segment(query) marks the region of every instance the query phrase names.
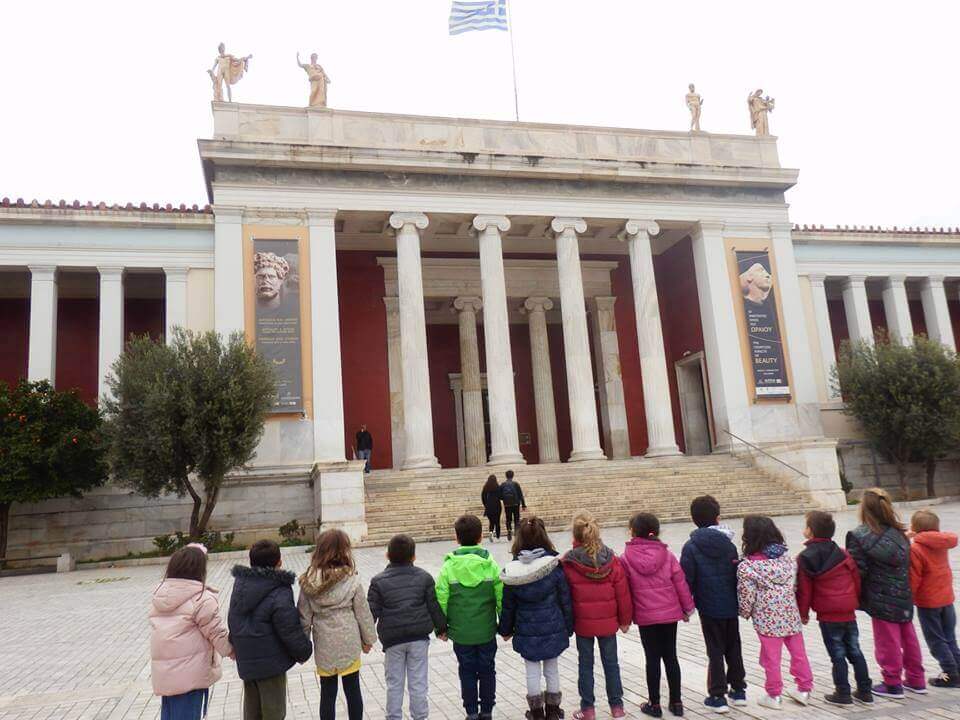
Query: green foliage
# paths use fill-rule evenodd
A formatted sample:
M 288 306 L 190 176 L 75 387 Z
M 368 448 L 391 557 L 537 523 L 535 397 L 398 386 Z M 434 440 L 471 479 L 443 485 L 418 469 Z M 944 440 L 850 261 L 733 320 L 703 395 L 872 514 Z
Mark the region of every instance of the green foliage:
M 47 381 L 33 382 L 22 380 L 12 388 L 0 382 L 0 557 L 5 557 L 10 506 L 15 502 L 37 502 L 47 499 L 65 496 L 80 497 L 85 492 L 104 483 L 108 476 L 101 435 L 101 421 L 97 410 L 84 404 L 75 392 L 56 391 Z
M 918 336 L 912 344 L 906 345 L 884 339 L 873 345 L 862 343 L 843 346 L 834 375 L 845 403 L 845 412 L 857 419 L 873 445 L 897 466 L 902 495 L 908 497 L 906 473 L 908 463 L 923 461 L 927 467 L 927 493 L 934 495 L 933 480 L 936 460 L 960 444 L 960 368 L 956 355 L 939 343 Z
M 275 391 L 274 373 L 268 363 L 236 332 L 225 342 L 214 332 L 199 334 L 176 328 L 170 345 L 153 341 L 147 336 L 132 339 L 107 380 L 111 395 L 103 399 L 111 469 L 118 480 L 150 498 L 169 492 L 181 496 L 189 494 L 193 501 L 189 537 L 199 538 L 205 531 L 225 476 L 253 458 Z
M 221 532 L 211 531 L 205 532 L 197 538 L 192 538 L 180 530 L 172 535 L 164 535 L 156 536 L 153 541 L 159 555 L 167 556 L 193 542 L 199 542 L 206 546 L 209 552 L 214 553 L 245 549 L 241 546 L 235 545 L 235 534 L 231 532 L 221 535 Z
M 305 537 L 306 535 L 306 528 L 300 524 L 295 518 L 279 527 L 278 532 L 282 539 L 281 546 L 297 546 L 309 544 Z

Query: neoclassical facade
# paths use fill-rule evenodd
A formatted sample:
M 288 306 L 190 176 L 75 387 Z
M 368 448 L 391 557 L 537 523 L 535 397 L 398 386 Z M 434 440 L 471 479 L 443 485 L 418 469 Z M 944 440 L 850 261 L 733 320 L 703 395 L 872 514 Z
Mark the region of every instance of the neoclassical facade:
M 362 533 L 363 480 L 354 456 L 354 435 L 362 423 L 374 434 L 374 470 L 442 473 L 442 469 L 710 454 L 736 447 L 786 462 L 802 475 L 802 490 L 824 507 L 841 507 L 836 441 L 856 437 L 828 381 L 840 341 L 871 337 L 878 326 L 903 337 L 922 331 L 953 347 L 960 313 L 960 235 L 955 231 L 822 230 L 792 227 L 784 194 L 797 180 L 797 170 L 780 167 L 775 138 L 451 119 L 215 102 L 213 136 L 198 142 L 211 205 L 202 208 L 31 203 L 4 199 L 0 208 L 1 380 L 51 378 L 58 387 L 76 387 L 90 403 L 106 391 L 103 380 L 131 332 L 167 338 L 173 327 L 243 333 L 273 358 L 283 382 L 250 476 L 260 483 L 314 473 L 313 500 Z

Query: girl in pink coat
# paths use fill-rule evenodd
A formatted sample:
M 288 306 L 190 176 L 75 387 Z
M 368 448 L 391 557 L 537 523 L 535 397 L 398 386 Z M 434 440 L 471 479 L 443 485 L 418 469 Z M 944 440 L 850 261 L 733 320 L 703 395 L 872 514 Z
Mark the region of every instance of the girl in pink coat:
M 154 592 L 149 615 L 151 627 L 151 678 L 155 694 L 162 697 L 160 720 L 201 720 L 206 714 L 210 687 L 221 677 L 220 656 L 234 657 L 226 625 L 221 621 L 216 590 L 205 585 L 207 549 L 201 544 L 191 544 L 174 553 L 169 561 L 164 579 Z
M 646 659 L 646 671 L 649 701 L 641 705 L 642 712 L 653 717 L 662 717 L 660 698 L 661 661 L 665 667 L 669 690 L 669 709 L 674 716 L 684 715 L 681 697 L 681 675 L 676 646 L 678 621 L 687 622 L 695 607 L 683 572 L 676 557 L 659 538 L 660 521 L 650 513 L 637 513 L 630 520 L 631 540 L 626 544 L 621 563 L 626 573 L 632 595 L 634 622 L 638 625 Z

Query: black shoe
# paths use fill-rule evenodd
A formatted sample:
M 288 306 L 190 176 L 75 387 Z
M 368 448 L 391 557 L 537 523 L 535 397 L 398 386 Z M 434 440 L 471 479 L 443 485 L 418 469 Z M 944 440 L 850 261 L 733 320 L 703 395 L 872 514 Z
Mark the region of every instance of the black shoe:
M 960 675 L 943 673 L 936 677 L 928 680 L 929 685 L 940 688 L 960 688 Z
M 481 713 L 479 716 L 479 720 L 492 720 L 493 716 L 492 712 L 490 713 Z
M 853 692 L 853 698 L 857 701 L 861 703 L 868 704 L 874 704 L 874 699 L 872 690 L 868 689 L 864 690 L 859 690 L 859 689 Z
M 675 702 L 671 702 L 668 706 L 670 711 L 674 716 L 678 717 L 682 717 L 684 714 L 684 710 L 682 702 L 679 701 Z
M 825 694 L 824 699 L 827 703 L 837 705 L 853 705 L 853 697 L 848 693 L 835 692 L 830 694 Z
M 646 702 L 639 707 L 642 713 L 652 717 L 661 718 L 663 715 L 660 704 L 653 704 Z

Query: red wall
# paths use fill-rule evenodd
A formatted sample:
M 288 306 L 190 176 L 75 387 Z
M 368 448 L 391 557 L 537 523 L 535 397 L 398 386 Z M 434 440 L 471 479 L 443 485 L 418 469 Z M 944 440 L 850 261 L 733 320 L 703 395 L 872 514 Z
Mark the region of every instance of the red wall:
M 156 341 L 164 340 L 165 330 L 165 303 L 164 298 L 126 298 L 124 304 L 124 336 L 125 342 L 133 335 L 140 336 L 146 334 Z
M 459 463 L 456 417 L 452 391 L 449 385 L 449 373 L 460 373 L 459 332 L 457 324 L 446 325 L 427 325 L 427 344 L 435 454 L 442 467 L 458 467 Z
M 60 390 L 77 389 L 82 400 L 92 405 L 97 402 L 98 383 L 99 300 L 95 298 L 58 298 L 57 314 L 56 388 Z
M 12 386 L 28 374 L 29 326 L 29 298 L 5 298 L 0 300 L 0 382 L 5 382 Z

